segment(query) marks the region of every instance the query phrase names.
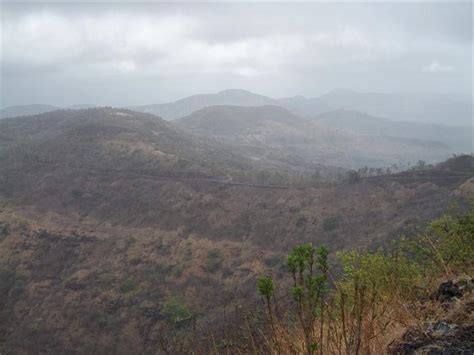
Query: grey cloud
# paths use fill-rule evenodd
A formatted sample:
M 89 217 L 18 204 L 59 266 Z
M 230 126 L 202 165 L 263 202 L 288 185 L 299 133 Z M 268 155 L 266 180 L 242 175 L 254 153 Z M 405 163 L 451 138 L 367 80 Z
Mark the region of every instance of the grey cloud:
M 117 105 L 155 103 L 199 92 L 220 90 L 231 87 L 239 87 L 273 96 L 302 94 L 313 96 L 339 86 L 368 91 L 436 91 L 470 93 L 472 76 L 471 4 L 412 3 L 380 4 L 356 3 L 276 4 L 260 3 L 183 4 L 77 3 L 24 4 L 7 2 L 3 4 L 2 25 L 3 33 L 2 52 L 3 105 L 34 102 L 57 104 L 83 102 Z M 443 72 L 443 77 L 428 75 L 428 72 Z

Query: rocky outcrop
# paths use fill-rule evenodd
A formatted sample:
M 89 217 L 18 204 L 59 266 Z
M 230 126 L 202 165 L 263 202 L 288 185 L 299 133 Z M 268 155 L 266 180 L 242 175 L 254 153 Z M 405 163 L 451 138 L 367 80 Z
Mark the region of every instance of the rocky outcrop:
M 446 311 L 443 318 L 420 326 L 409 327 L 400 339 L 393 343 L 389 350 L 389 354 L 474 354 L 474 299 L 472 291 L 474 284 L 474 279 L 469 280 L 462 280 L 455 282 L 451 280 L 441 283 L 436 292 L 431 296 L 435 302 L 439 302 Z

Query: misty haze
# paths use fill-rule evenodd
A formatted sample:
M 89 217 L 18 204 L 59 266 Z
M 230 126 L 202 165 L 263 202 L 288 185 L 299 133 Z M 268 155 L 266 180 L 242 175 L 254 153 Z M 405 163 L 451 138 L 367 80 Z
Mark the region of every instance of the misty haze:
M 284 3 L 255 2 L 179 3 L 87 2 L 60 0 L 54 2 L 5 0 L 1 3 L 0 202 L 0 354 L 474 354 L 474 177 L 472 65 L 472 2 L 318 2 Z

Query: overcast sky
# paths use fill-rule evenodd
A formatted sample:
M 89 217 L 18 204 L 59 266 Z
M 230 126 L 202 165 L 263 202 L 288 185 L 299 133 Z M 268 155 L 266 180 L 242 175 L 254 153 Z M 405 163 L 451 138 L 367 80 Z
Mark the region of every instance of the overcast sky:
M 313 97 L 335 88 L 349 88 L 360 91 L 383 92 L 430 92 L 472 95 L 472 6 L 470 2 L 458 3 L 280 3 L 162 4 L 100 3 L 4 3 L 2 11 L 2 105 L 37 103 L 64 105 L 87 103 L 118 106 L 133 104 L 161 103 L 197 93 L 215 92 L 229 88 L 240 88 L 275 97 L 302 95 Z

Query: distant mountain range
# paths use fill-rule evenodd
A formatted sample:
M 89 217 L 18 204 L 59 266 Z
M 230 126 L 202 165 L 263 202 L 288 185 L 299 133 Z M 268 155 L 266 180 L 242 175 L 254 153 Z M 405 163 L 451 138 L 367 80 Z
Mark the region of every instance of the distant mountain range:
M 343 89 L 336 89 L 316 99 L 323 102 L 334 109 L 343 109 L 359 111 L 370 115 L 398 121 L 415 121 L 440 124 L 460 126 L 472 126 L 472 100 L 466 97 L 458 97 L 446 95 L 424 94 L 370 93 L 359 93 L 351 90 Z
M 124 111 L 135 117 L 145 114 L 148 120 L 155 119 L 162 126 L 165 122 L 158 115 L 164 114 L 168 119 L 175 118 L 169 125 L 178 127 L 191 137 L 198 137 L 212 148 L 208 152 L 230 150 L 239 156 L 239 162 L 254 163 L 266 169 L 307 171 L 318 165 L 352 168 L 365 165 L 374 166 L 388 166 L 395 163 L 402 164 L 413 163 L 419 160 L 435 162 L 445 159 L 455 153 L 469 153 L 473 151 L 471 126 L 460 127 L 413 121 L 390 120 L 385 117 L 345 108 L 332 109 L 352 101 L 360 109 L 380 109 L 385 101 L 389 101 L 386 96 L 377 94 L 371 99 L 369 94 L 359 94 L 346 90 L 337 90 L 316 99 L 309 99 L 299 96 L 277 100 L 242 90 L 226 90 L 216 94 L 196 95 L 168 104 L 132 107 L 135 111 Z M 20 115 L 25 118 L 39 112 L 58 111 L 54 116 L 74 117 L 84 119 L 88 115 L 97 115 L 94 110 L 80 110 L 93 105 L 76 105 L 62 111 L 59 107 L 44 105 L 30 105 L 7 108 L 1 112 L 1 117 Z M 213 156 L 221 167 L 231 160 L 224 154 Z M 192 144 L 187 146 L 184 141 L 189 142 L 180 132 L 179 137 L 184 139 L 181 149 L 193 151 Z M 437 106 L 449 107 L 448 103 L 441 100 Z M 361 106 L 363 102 L 367 104 L 365 108 Z M 195 156 L 189 161 L 194 162 Z
M 453 152 L 470 152 L 473 150 L 472 141 L 472 128 L 468 126 L 464 127 L 450 126 L 418 122 L 402 121 L 396 121 L 370 115 L 356 111 L 340 109 L 321 114 L 315 117 L 315 122 L 322 123 L 333 129 L 349 131 L 360 135 L 388 137 L 397 137 L 416 140 L 435 141 L 440 142 Z
M 410 121 L 468 127 L 472 126 L 472 103 L 470 98 L 445 95 L 423 94 L 369 93 L 361 93 L 346 89 L 336 89 L 319 97 L 309 98 L 298 96 L 276 99 L 250 92 L 245 90 L 231 89 L 212 94 L 202 94 L 190 96 L 173 102 L 126 107 L 135 111 L 155 114 L 167 120 L 171 120 L 183 117 L 203 108 L 218 105 L 245 106 L 257 106 L 270 105 L 283 107 L 298 115 L 311 119 L 322 113 L 343 109 L 351 111 L 359 111 L 375 117 L 381 117 L 397 121 Z M 59 109 L 59 107 L 45 105 L 10 106 L 0 111 L 0 117 L 10 117 L 35 114 Z M 93 105 L 78 105 L 69 107 L 75 109 L 93 107 Z
M 314 98 L 307 98 L 300 96 L 279 99 L 275 99 L 242 90 L 227 90 L 214 94 L 195 95 L 170 103 L 128 107 L 134 110 L 156 114 L 168 120 L 183 117 L 205 107 L 217 105 L 250 106 L 274 105 L 283 107 L 298 115 L 309 118 L 313 118 L 319 114 L 340 109 L 359 111 L 370 115 L 398 121 L 412 121 L 459 126 L 472 126 L 472 102 L 466 98 L 443 95 L 417 94 L 361 93 L 345 89 L 336 89 L 324 95 Z
M 215 139 L 232 145 L 242 154 L 258 161 L 284 161 L 295 164 L 310 166 L 317 163 L 347 167 L 390 165 L 394 163 L 413 163 L 419 160 L 438 161 L 456 152 L 470 151 L 470 139 L 469 132 L 461 128 L 449 127 L 410 122 L 397 122 L 379 118 L 353 111 L 338 110 L 319 115 L 313 120 L 300 117 L 281 107 L 268 105 L 257 107 L 225 106 L 213 106 L 204 108 L 173 122 L 180 127 L 204 138 Z
M 174 102 L 159 104 L 139 106 L 131 106 L 128 108 L 138 111 L 156 114 L 168 120 L 175 119 L 186 116 L 193 112 L 209 106 L 220 105 L 251 106 L 274 105 L 276 101 L 268 97 L 252 93 L 248 91 L 232 89 L 222 91 L 215 94 L 203 94 L 195 95 L 178 100 Z

